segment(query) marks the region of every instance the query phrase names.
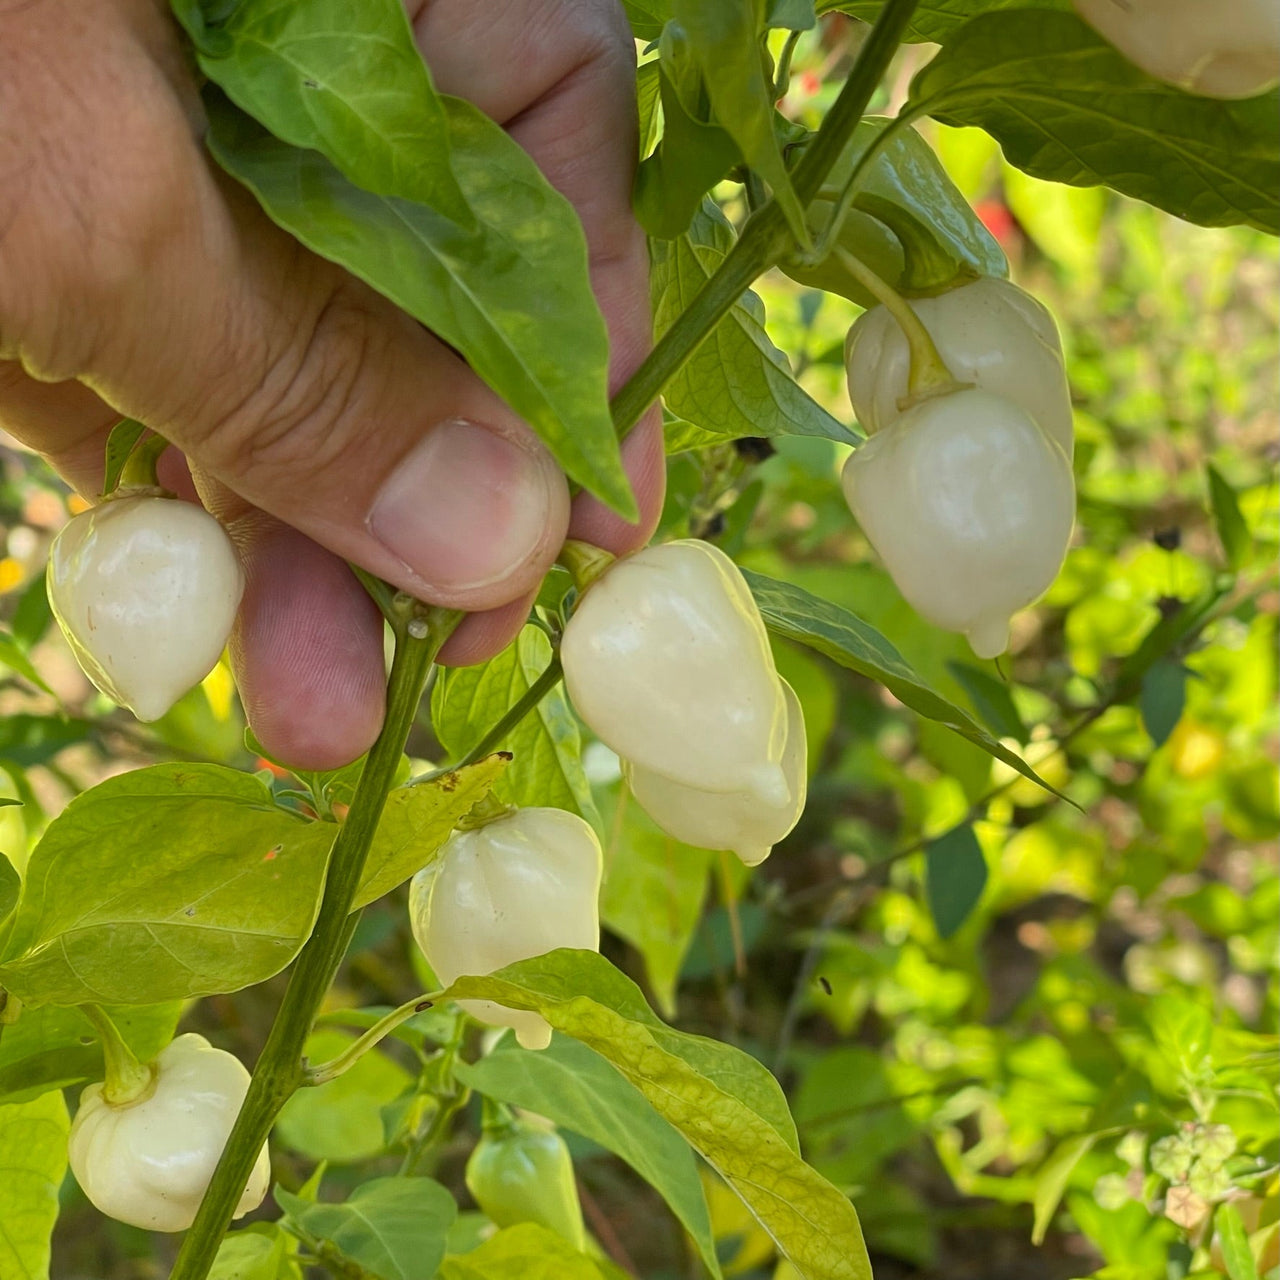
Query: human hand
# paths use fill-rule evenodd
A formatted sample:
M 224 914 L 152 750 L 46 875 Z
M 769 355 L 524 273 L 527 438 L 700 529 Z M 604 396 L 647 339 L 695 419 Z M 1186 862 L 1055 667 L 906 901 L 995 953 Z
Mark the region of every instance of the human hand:
M 471 611 L 441 655 L 449 663 L 480 662 L 509 643 L 566 535 L 623 553 L 647 542 L 661 506 L 664 473 L 660 421 L 652 409 L 622 447 L 643 517 L 630 526 L 585 494 L 570 502 L 566 481 L 537 437 L 445 346 L 364 284 L 299 246 L 210 162 L 201 145 L 201 103 L 163 0 L 35 0 L 15 7 L 0 1 L 0 425 L 41 453 L 87 497 L 101 490 L 104 438 L 120 415 L 136 417 L 173 442 L 160 470 L 169 487 L 204 504 L 227 526 L 242 556 L 248 583 L 230 648 L 249 721 L 269 752 L 303 768 L 332 768 L 368 748 L 382 723 L 383 660 L 380 617 L 344 563 L 348 559 L 427 601 Z M 650 344 L 646 244 L 629 211 L 636 150 L 632 40 L 614 0 L 410 0 L 415 36 L 441 91 L 466 97 L 507 128 L 577 208 L 588 238 L 593 284 L 611 334 L 614 387 L 641 361 Z

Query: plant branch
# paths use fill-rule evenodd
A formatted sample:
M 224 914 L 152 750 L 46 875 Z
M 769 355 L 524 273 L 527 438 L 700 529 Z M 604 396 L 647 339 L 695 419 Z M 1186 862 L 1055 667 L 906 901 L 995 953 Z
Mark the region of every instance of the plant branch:
M 428 609 L 398 596 L 392 619 L 396 648 L 388 683 L 387 708 L 383 728 L 365 763 L 348 815 L 338 832 L 330 857 L 323 897 L 314 930 L 293 965 L 285 995 L 253 1075 L 246 1098 L 194 1222 L 184 1240 L 169 1280 L 205 1280 L 264 1141 L 285 1101 L 304 1083 L 303 1049 L 324 996 L 342 960 L 360 913 L 350 911 L 363 868 L 434 658 L 463 615 L 455 610 Z
M 562 678 L 562 666 L 558 655 L 553 655 L 549 664 L 525 693 L 477 743 L 455 762 L 413 779 L 411 785 L 434 781 L 456 770 L 474 763 L 492 754 L 513 729 L 530 713 Z
M 321 1085 L 341 1076 L 391 1032 L 417 1014 L 432 1008 L 440 993 L 436 992 L 419 996 L 385 1015 L 348 1046 L 343 1052 L 326 1062 L 313 1067 L 304 1066 L 302 1084 L 309 1087 Z
M 624 437 L 720 320 L 724 317 L 754 280 L 795 246 L 777 201 L 772 199 L 749 219 L 739 239 L 689 306 L 665 332 L 645 360 L 614 397 L 611 406 L 616 431 Z M 812 202 L 861 120 L 898 47 L 918 0 L 888 0 L 863 46 L 840 93 L 792 174 L 792 184 L 803 207 Z

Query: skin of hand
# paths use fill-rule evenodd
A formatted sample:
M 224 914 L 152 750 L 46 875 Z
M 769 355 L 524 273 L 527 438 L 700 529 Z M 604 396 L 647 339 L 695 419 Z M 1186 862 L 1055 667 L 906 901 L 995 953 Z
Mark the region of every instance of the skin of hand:
M 100 492 L 105 436 L 122 414 L 142 420 L 175 444 L 161 459 L 161 479 L 182 496 L 200 501 L 226 525 L 243 560 L 248 583 L 230 649 L 248 718 L 268 752 L 301 768 L 335 768 L 371 746 L 383 718 L 382 621 L 343 561 L 348 559 L 424 600 L 469 611 L 440 657 L 452 665 L 484 661 L 518 633 L 539 583 L 568 535 L 623 553 L 646 543 L 660 514 L 665 476 L 660 418 L 653 408 L 623 442 L 624 458 L 643 516 L 630 526 L 585 493 L 571 501 L 566 480 L 532 431 L 443 344 L 363 283 L 306 250 L 280 229 L 205 154 L 198 91 L 165 0 L 0 0 L 0 426 L 43 455 L 87 497 Z M 592 283 L 611 335 L 611 384 L 616 390 L 651 347 L 647 247 L 629 207 L 636 152 L 633 43 L 617 0 L 408 0 L 415 37 L 440 91 L 468 98 L 509 131 L 577 210 L 587 235 Z

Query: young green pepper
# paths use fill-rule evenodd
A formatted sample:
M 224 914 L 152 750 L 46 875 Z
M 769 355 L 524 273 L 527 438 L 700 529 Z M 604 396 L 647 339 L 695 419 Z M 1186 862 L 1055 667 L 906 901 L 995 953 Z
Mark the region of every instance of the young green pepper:
M 500 1228 L 530 1221 L 556 1232 L 580 1250 L 586 1245 L 585 1230 L 570 1154 L 562 1138 L 555 1131 L 516 1120 L 506 1108 L 497 1107 L 486 1098 L 483 1136 L 469 1158 L 465 1172 L 466 1186 L 481 1210 Z

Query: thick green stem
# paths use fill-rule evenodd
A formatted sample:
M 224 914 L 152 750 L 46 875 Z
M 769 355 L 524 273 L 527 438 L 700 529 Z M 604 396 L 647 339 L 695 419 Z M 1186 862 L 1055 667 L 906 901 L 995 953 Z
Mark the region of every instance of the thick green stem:
M 326 1062 L 313 1067 L 305 1067 L 303 1074 L 303 1084 L 307 1086 L 318 1086 L 341 1076 L 390 1033 L 414 1016 L 431 1008 L 439 996 L 439 991 L 418 996 L 384 1016 L 347 1047 L 341 1054 Z
M 942 357 L 932 337 L 909 303 L 879 276 L 853 255 L 838 246 L 834 252 L 842 264 L 890 313 L 902 329 L 909 347 L 908 398 L 919 399 L 961 389 L 967 385 L 957 382 Z
M 284 998 L 224 1152 L 192 1226 L 183 1243 L 169 1280 L 205 1280 L 264 1141 L 285 1101 L 305 1082 L 302 1051 L 318 1010 L 345 953 L 359 913 L 350 912 L 363 868 L 434 658 L 462 616 L 458 611 L 403 609 L 393 624 L 396 640 L 383 729 L 368 756 L 346 820 L 340 828 L 331 853 L 323 898 L 314 930 L 294 964 Z M 418 636 L 417 620 L 427 622 L 426 635 Z
M 79 1005 L 80 1011 L 93 1026 L 102 1047 L 105 1069 L 103 1096 L 107 1103 L 114 1106 L 124 1106 L 138 1099 L 151 1088 L 155 1072 L 147 1065 L 140 1063 L 124 1041 L 111 1019 L 96 1004 Z
M 783 214 L 773 199 L 749 219 L 741 235 L 713 276 L 657 343 L 644 362 L 614 397 L 611 406 L 616 431 L 624 437 L 691 355 L 756 278 L 794 247 Z M 792 174 L 792 185 L 805 207 L 814 199 L 866 111 L 868 103 L 887 70 L 918 0 L 888 0 L 860 51 L 851 73 L 813 141 L 808 146 Z

